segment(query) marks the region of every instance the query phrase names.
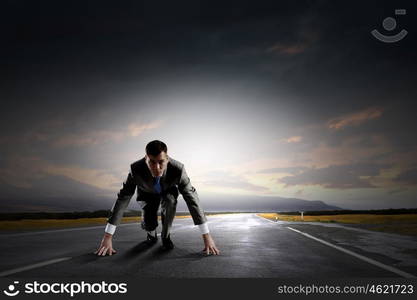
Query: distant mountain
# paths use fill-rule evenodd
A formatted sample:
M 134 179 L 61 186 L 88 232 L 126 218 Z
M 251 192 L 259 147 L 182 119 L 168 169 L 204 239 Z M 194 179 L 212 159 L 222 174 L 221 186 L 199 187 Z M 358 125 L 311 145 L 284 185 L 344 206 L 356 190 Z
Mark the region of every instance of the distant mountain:
M 19 188 L 0 182 L 0 212 L 32 212 L 36 211 L 57 212 L 84 211 L 104 210 L 111 209 L 116 199 L 118 190 L 114 190 L 114 197 L 111 196 L 111 192 L 75 181 L 63 176 L 50 176 L 47 178 L 41 178 L 36 180 L 31 188 Z M 328 205 L 322 201 L 315 201 L 292 198 L 257 196 L 232 196 L 223 194 L 211 195 L 207 195 L 199 194 L 200 198 L 200 203 L 205 211 L 239 211 L 243 212 L 262 211 L 283 211 L 332 210 L 343 209 L 339 207 Z M 188 211 L 185 202 L 180 195 L 178 203 L 177 211 Z M 136 195 L 134 195 L 127 209 L 140 209 L 135 200 Z
M 114 201 L 109 195 L 108 191 L 70 179 L 64 176 L 49 176 L 46 178 L 41 178 L 34 180 L 31 188 L 20 188 L 9 185 L 0 181 L 0 212 L 22 212 L 45 211 L 57 212 L 64 211 L 76 211 L 91 210 L 110 209 Z M 118 191 L 115 191 L 115 198 Z
M 330 205 L 318 200 L 306 200 L 294 198 L 290 198 L 263 196 L 240 196 L 220 195 L 213 196 L 211 195 L 206 197 L 202 196 L 200 198 L 203 209 L 207 211 L 239 211 L 244 212 L 263 211 L 267 212 L 286 211 L 308 211 L 315 210 L 313 211 L 328 210 L 338 210 L 343 208 Z M 177 211 L 188 211 L 184 201 L 178 201 Z

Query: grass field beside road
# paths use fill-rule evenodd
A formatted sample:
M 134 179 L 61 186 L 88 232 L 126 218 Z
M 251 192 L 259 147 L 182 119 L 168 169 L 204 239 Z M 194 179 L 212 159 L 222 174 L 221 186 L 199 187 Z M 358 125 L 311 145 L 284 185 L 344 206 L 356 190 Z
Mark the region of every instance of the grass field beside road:
M 417 237 L 417 214 L 378 215 L 374 214 L 358 214 L 322 215 L 313 215 L 315 216 L 304 215 L 302 220 L 300 215 L 290 215 L 275 213 L 259 213 L 258 215 L 265 218 L 275 221 L 275 220 L 293 222 L 314 222 L 337 223 L 353 225 L 356 225 L 361 228 L 389 233 L 393 233 L 409 235 Z

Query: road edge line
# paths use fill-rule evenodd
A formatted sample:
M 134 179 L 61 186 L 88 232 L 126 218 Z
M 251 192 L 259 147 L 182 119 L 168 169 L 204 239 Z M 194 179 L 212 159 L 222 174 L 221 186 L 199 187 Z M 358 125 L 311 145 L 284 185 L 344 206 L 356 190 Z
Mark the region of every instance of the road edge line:
M 59 258 L 46 261 L 33 264 L 27 266 L 21 267 L 16 268 L 0 272 L 0 277 L 2 277 L 17 273 L 18 273 L 40 267 L 56 263 L 72 259 L 72 257 L 62 257 L 64 258 Z
M 391 272 L 396 273 L 396 274 L 406 278 L 417 278 L 415 275 L 406 272 L 391 266 L 382 263 L 362 255 L 358 254 L 354 252 L 339 246 L 333 244 L 313 236 L 307 233 L 305 233 L 296 229 L 286 226 L 286 228 L 303 235 L 314 240 L 326 245 L 340 251 L 355 257 L 366 262 L 374 265 Z

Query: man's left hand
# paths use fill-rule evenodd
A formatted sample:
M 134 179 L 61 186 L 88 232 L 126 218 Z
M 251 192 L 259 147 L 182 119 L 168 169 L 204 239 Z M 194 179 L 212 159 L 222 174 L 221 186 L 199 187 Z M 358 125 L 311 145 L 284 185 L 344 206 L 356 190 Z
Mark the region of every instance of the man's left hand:
M 215 244 L 213 239 L 209 233 L 207 233 L 202 235 L 204 240 L 205 248 L 201 251 L 204 251 L 206 255 L 214 254 L 215 255 L 219 255 L 220 253 Z

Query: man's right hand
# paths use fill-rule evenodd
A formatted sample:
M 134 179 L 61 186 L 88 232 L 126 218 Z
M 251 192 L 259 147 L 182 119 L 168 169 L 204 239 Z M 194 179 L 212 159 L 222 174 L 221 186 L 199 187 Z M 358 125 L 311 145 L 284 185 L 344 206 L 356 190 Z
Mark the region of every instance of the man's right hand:
M 96 254 L 99 256 L 104 256 L 108 254 L 111 255 L 114 253 L 116 253 L 116 251 L 112 246 L 112 235 L 108 233 L 105 233 L 103 238 L 99 247 L 99 248 L 93 253 Z

